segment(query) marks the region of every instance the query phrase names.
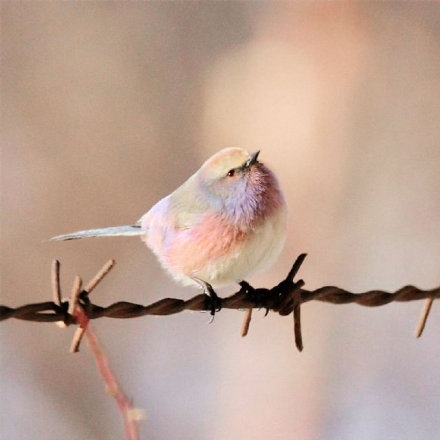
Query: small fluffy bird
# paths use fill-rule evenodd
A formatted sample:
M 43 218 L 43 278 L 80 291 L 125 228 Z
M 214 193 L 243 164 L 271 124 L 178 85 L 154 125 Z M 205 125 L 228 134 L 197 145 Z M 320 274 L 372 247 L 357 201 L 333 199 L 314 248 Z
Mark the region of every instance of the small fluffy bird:
M 252 154 L 241 148 L 226 148 L 215 154 L 204 163 L 201 168 L 172 193 L 159 201 L 133 225 L 120 226 L 80 231 L 54 237 L 50 240 L 69 240 L 93 237 L 126 236 L 139 235 L 157 257 L 162 266 L 179 282 L 185 285 L 200 284 L 215 302 L 217 297 L 211 287 L 242 282 L 245 278 L 270 266 L 278 256 L 285 242 L 287 217 L 285 201 L 277 179 L 273 172 L 258 160 L 259 151 Z

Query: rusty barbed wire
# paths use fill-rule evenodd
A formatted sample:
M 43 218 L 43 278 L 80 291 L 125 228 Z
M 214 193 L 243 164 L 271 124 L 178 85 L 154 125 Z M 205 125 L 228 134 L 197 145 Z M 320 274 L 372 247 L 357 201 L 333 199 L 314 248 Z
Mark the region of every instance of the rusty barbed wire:
M 303 289 L 303 280 L 294 282 L 294 278 L 307 254 L 300 254 L 286 278 L 277 285 L 270 289 L 264 288 L 254 288 L 243 282 L 239 291 L 227 297 L 220 299 L 222 309 L 245 309 L 262 308 L 285 316 L 293 313 L 295 322 L 296 345 L 301 351 L 302 347 L 300 325 L 300 305 L 312 301 L 318 301 L 333 304 L 347 304 L 352 303 L 369 307 L 375 307 L 384 305 L 394 302 L 406 302 L 425 299 L 431 302 L 440 297 L 440 286 L 429 290 L 424 290 L 411 285 L 405 286 L 393 292 L 374 290 L 358 293 L 353 293 L 335 286 L 327 286 L 312 290 Z M 111 259 L 87 285 L 84 289 L 78 293 L 81 283 L 79 277 L 75 278 L 76 290 L 74 303 L 70 300 L 60 300 L 59 295 L 59 262 L 55 261 L 52 274 L 52 284 L 55 300 L 25 305 L 14 308 L 0 304 L 0 321 L 12 318 L 29 321 L 40 322 L 61 322 L 67 325 L 78 323 L 73 312 L 76 303 L 82 308 L 89 319 L 97 319 L 103 317 L 124 319 L 152 315 L 164 316 L 179 313 L 185 310 L 196 311 L 210 311 L 212 307 L 210 298 L 204 294 L 198 294 L 187 300 L 172 298 L 165 298 L 148 305 L 143 305 L 124 301 L 120 301 L 104 307 L 91 302 L 89 296 L 91 291 L 109 271 L 115 262 Z M 427 306 L 424 318 L 425 323 L 430 307 Z
M 312 291 L 304 289 L 298 289 L 301 296 L 301 304 L 315 300 L 335 304 L 346 304 L 353 303 L 364 306 L 373 307 L 385 305 L 393 302 L 406 302 L 431 298 L 440 298 L 440 287 L 429 290 L 423 290 L 413 286 L 409 285 L 392 292 L 373 290 L 361 293 L 353 293 L 334 286 L 325 286 Z M 105 307 L 90 303 L 84 306 L 89 318 L 94 319 L 103 317 L 116 318 L 133 318 L 148 315 L 172 315 L 186 310 L 195 311 L 210 311 L 209 298 L 204 294 L 199 294 L 187 300 L 172 298 L 165 298 L 146 306 L 124 301 L 120 301 Z M 53 322 L 66 320 L 68 324 L 74 323 L 63 304 L 59 306 L 52 301 L 34 303 L 14 308 L 0 304 L 0 321 L 12 318 L 29 321 L 40 322 Z M 246 297 L 244 292 L 240 291 L 230 296 L 222 299 L 222 307 L 227 309 L 264 308 L 276 311 L 281 315 L 292 314 L 293 306 L 290 301 L 284 309 L 276 309 L 276 300 L 271 296 L 257 304 L 253 303 L 250 299 Z M 267 291 L 272 292 L 268 289 L 257 289 Z

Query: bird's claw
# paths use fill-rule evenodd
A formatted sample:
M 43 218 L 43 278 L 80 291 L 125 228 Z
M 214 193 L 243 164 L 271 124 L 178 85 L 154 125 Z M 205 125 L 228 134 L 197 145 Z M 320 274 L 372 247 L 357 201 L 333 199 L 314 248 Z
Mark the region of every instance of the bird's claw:
M 209 299 L 210 310 L 210 314 L 214 319 L 215 313 L 220 311 L 222 307 L 222 300 L 212 289 L 212 292 L 207 293 L 207 295 Z
M 208 297 L 209 305 L 210 315 L 214 318 L 216 312 L 220 311 L 222 307 L 222 300 L 217 294 L 209 283 L 197 278 L 193 278 L 203 289 L 204 294 Z

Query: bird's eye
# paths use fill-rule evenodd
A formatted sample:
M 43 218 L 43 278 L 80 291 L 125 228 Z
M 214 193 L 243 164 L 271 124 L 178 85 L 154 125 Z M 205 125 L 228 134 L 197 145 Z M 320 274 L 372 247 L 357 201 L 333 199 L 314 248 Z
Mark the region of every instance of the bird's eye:
M 235 171 L 236 170 L 232 169 L 228 171 L 227 176 L 229 177 L 233 177 L 235 175 Z

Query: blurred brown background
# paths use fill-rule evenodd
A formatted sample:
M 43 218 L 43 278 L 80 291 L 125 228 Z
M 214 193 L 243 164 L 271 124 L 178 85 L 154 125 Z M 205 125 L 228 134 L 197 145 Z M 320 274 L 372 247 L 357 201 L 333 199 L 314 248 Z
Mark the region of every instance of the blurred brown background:
M 261 159 L 272 166 L 282 182 L 290 209 L 289 240 L 280 260 L 270 271 L 249 281 L 256 285 L 272 285 L 284 276 L 298 252 L 309 252 L 300 274 L 310 289 L 331 283 L 357 292 L 374 288 L 394 290 L 408 283 L 429 289 L 440 284 L 440 4 L 414 3 L 95 2 L 1 2 L 2 62 L 1 303 L 13 306 L 50 299 L 50 267 L 53 257 L 62 260 L 62 281 L 67 296 L 75 273 L 87 279 L 109 258 L 115 257 L 118 265 L 92 297 L 103 306 L 122 299 L 146 304 L 165 296 L 189 297 L 196 291 L 179 287 L 161 271 L 154 257 L 138 239 L 114 239 L 59 243 L 46 242 L 47 237 L 79 229 L 130 223 L 194 172 L 209 155 L 228 145 L 262 150 Z M 149 416 L 141 427 L 142 439 L 415 439 L 432 439 L 438 437 L 440 383 L 439 304 L 434 303 L 433 314 L 421 341 L 412 336 L 422 302 L 368 309 L 353 305 L 307 304 L 303 309 L 304 353 L 294 351 L 291 319 L 256 313 L 247 339 L 239 336 L 242 313 L 223 310 L 210 325 L 208 314 L 186 312 L 172 317 L 123 320 L 99 319 L 94 324 L 125 390 Z M 55 325 L 8 321 L 1 324 L 1 370 L 0 437 L 7 439 L 120 439 L 125 434 L 114 401 L 106 394 L 86 342 L 77 356 L 67 353 L 73 329 L 59 330 Z

